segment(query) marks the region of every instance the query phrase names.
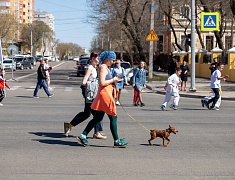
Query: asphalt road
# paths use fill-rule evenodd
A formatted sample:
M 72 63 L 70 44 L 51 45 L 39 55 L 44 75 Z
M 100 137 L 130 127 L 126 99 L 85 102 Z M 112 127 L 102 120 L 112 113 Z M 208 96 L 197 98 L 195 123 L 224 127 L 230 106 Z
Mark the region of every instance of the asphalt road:
M 165 129 L 170 125 L 174 126 L 179 132 L 170 136 L 171 144 L 167 147 L 162 147 L 162 139 L 155 139 L 152 146 L 148 145 L 149 132 L 134 121 L 124 112 L 122 108 L 118 106 L 118 122 L 119 136 L 129 142 L 128 147 L 123 149 L 112 148 L 113 142 L 109 127 L 109 121 L 106 115 L 104 119 L 104 131 L 108 137 L 107 141 L 91 139 L 93 131 L 89 135 L 90 147 L 83 147 L 78 144 L 75 137 L 80 134 L 88 122 L 86 121 L 72 129 L 71 135 L 67 138 L 63 135 L 63 121 L 69 122 L 78 112 L 83 110 L 83 99 L 79 87 L 82 77 L 76 77 L 75 62 L 51 63 L 54 67 L 51 73 L 51 85 L 55 96 L 48 98 L 43 90 L 39 90 L 39 99 L 31 98 L 36 84 L 36 69 L 19 71 L 14 72 L 14 77 L 19 81 L 8 81 L 12 89 L 7 91 L 7 96 L 3 101 L 4 106 L 0 108 L 0 133 L 1 137 L 0 144 L 0 179 L 15 180 L 45 180 L 54 179 L 58 180 L 97 179 L 107 180 L 112 179 L 131 179 L 192 180 L 196 179 L 209 180 L 235 180 L 235 120 L 234 102 L 224 100 L 219 111 L 211 111 L 201 107 L 200 99 L 181 98 L 178 110 L 160 111 L 160 105 L 165 97 L 147 90 L 143 95 L 145 107 L 132 107 L 133 90 L 129 86 L 123 91 L 121 101 L 126 111 L 148 129 Z M 6 76 L 11 79 L 11 73 Z

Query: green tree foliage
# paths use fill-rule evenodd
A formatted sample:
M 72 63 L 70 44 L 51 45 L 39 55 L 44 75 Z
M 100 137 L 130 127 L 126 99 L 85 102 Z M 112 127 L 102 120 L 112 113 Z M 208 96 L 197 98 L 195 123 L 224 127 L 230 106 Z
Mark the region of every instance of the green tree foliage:
M 56 52 L 62 60 L 63 59 L 68 59 L 69 57 L 73 57 L 78 56 L 84 53 L 82 49 L 78 44 L 70 43 L 59 43 L 56 48 Z
M 35 21 L 31 24 L 25 24 L 22 29 L 20 38 L 24 41 L 25 45 L 28 49 L 30 49 L 31 41 L 31 30 L 32 30 L 33 54 L 35 54 L 36 49 L 40 49 L 48 43 L 45 42 L 54 42 L 54 33 L 50 28 L 48 25 L 41 21 Z

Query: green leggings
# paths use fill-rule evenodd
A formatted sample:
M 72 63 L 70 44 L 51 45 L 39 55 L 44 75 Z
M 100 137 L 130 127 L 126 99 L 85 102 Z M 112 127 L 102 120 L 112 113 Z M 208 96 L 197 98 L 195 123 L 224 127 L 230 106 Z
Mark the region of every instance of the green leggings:
M 102 120 L 104 116 L 105 112 L 101 111 L 95 111 L 95 115 L 92 120 L 88 123 L 85 129 L 82 134 L 86 135 L 90 134 L 89 133 L 95 126 L 98 122 L 102 121 Z M 114 140 L 118 140 L 119 139 L 117 129 L 117 116 L 113 116 L 109 115 L 108 116 L 110 120 L 110 129 Z

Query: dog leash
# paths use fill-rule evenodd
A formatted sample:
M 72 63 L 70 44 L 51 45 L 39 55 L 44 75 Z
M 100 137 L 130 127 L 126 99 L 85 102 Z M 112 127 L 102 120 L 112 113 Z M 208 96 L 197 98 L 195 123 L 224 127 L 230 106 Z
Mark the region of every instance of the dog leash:
M 138 124 L 144 129 L 149 132 L 150 132 L 150 130 L 146 128 L 146 127 L 133 117 L 126 111 L 122 105 L 122 104 L 119 100 L 120 104 L 120 105 L 126 114 L 134 121 Z

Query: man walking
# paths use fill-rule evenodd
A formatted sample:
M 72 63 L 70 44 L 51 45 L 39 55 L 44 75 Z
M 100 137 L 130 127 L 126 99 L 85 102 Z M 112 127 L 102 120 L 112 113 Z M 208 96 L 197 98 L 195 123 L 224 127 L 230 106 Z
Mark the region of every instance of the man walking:
M 38 91 L 40 87 L 44 87 L 43 88 L 49 98 L 50 98 L 55 94 L 52 94 L 50 93 L 46 84 L 46 73 L 44 67 L 45 61 L 43 60 L 41 60 L 37 72 L 38 77 L 37 77 L 38 79 L 36 87 L 34 91 L 34 95 L 33 93 L 34 98 L 40 98 L 37 95 Z

